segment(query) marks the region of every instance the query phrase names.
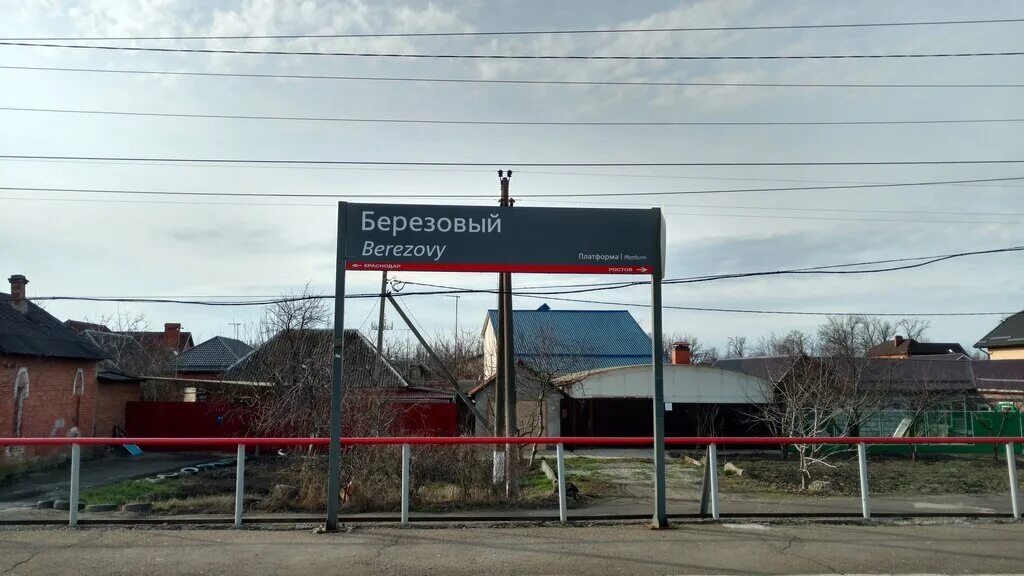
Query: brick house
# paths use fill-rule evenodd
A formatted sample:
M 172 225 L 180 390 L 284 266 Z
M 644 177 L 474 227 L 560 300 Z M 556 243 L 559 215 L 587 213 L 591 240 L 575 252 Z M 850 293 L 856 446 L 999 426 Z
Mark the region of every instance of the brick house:
M 98 363 L 106 356 L 100 349 L 63 324 L 50 314 L 26 298 L 27 279 L 21 275 L 13 275 L 9 278 L 11 293 L 0 293 L 0 401 L 5 407 L 0 410 L 0 435 L 11 437 L 45 437 L 66 436 L 74 430 L 84 436 L 95 435 Z M 4 455 L 53 453 L 52 449 L 21 449 L 14 447 L 6 449 Z
M 897 334 L 891 339 L 876 345 L 867 350 L 866 356 L 876 358 L 903 359 L 922 356 L 948 356 L 951 360 L 962 356 L 967 358 L 967 353 L 959 343 L 949 343 L 921 342 L 912 338 L 905 338 Z

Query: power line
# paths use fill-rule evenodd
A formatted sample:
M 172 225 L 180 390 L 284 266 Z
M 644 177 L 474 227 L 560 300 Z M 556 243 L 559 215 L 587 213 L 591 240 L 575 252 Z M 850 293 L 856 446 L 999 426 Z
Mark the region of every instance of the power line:
M 232 40 L 315 39 L 426 37 L 467 37 L 490 36 L 555 35 L 646 33 L 679 32 L 775 30 L 832 29 L 879 27 L 966 25 L 1013 23 L 1024 21 L 1019 18 L 1000 19 L 921 21 L 850 23 L 778 25 L 721 26 L 709 27 L 618 28 L 606 29 L 534 30 L 499 31 L 402 32 L 374 33 L 301 34 L 233 35 L 128 36 L 56 37 L 12 37 L 0 38 L 4 41 L 67 41 L 148 40 Z
M 341 57 L 417 59 L 474 60 L 559 60 L 582 61 L 653 61 L 796 60 L 894 59 L 957 58 L 1003 56 L 1024 56 L 1024 51 L 995 51 L 923 53 L 780 55 L 576 55 L 482 54 L 422 53 L 322 51 L 256 50 L 191 48 L 175 48 L 99 45 L 86 45 L 9 41 L 0 41 L 0 46 L 9 46 L 89 50 L 143 52 L 258 55 L 316 56 Z
M 778 270 L 734 273 L 663 279 L 662 283 L 668 285 L 697 283 L 727 279 L 790 274 L 851 274 L 886 272 L 920 267 L 948 260 L 984 255 L 1024 251 L 1024 246 L 1009 247 L 914 257 L 905 257 L 825 265 Z M 528 287 L 520 286 L 516 295 L 530 294 L 525 290 L 532 290 L 550 288 L 607 288 L 615 289 L 648 284 L 644 281 L 616 281 L 618 282 L 566 284 Z M 404 281 L 403 284 L 440 289 L 457 289 L 451 286 L 409 281 Z M 899 265 L 863 270 L 842 270 L 844 269 L 893 264 Z M 550 292 L 551 295 L 560 292 Z M 547 293 L 533 293 L 542 295 Z
M 57 67 L 0 65 L 0 69 L 31 71 L 51 71 L 92 73 L 213 77 L 312 80 L 446 83 L 467 84 L 522 85 L 616 86 L 621 87 L 635 86 L 654 87 L 734 87 L 757 88 L 856 88 L 885 89 L 950 89 L 1001 88 L 1024 88 L 1024 83 L 805 83 L 661 81 L 564 80 L 439 78 L 435 77 L 323 75 L 301 74 L 246 73 L 121 69 Z
M 257 301 L 211 301 L 158 298 L 81 297 L 71 296 L 47 296 L 28 298 L 32 301 L 83 301 L 107 303 L 174 304 L 227 307 L 251 306 L 258 305 L 262 306 L 301 301 L 334 299 L 334 295 L 312 295 L 306 296 Z M 845 312 L 792 311 L 663 305 L 665 309 L 693 311 L 779 315 L 824 316 L 868 316 L 891 317 L 926 316 L 937 317 L 994 316 L 1005 316 L 1016 312 L 923 312 L 901 313 Z M 650 304 L 642 303 L 594 300 L 547 295 L 514 294 L 518 297 L 557 301 L 619 306 L 649 308 Z M 481 292 L 470 290 L 454 290 L 452 291 L 420 292 L 405 293 L 404 296 L 427 296 L 449 294 L 459 294 Z M 379 298 L 379 294 L 345 295 L 345 299 Z
M 794 207 L 734 205 L 682 204 L 660 204 L 661 207 L 670 207 L 708 209 L 753 210 L 803 212 L 828 212 L 851 213 L 893 214 L 932 215 L 967 216 L 991 216 L 995 217 L 1018 216 L 1024 216 L 1024 212 L 991 212 L 957 211 L 902 210 L 892 210 L 859 208 L 855 209 L 818 207 Z M 625 204 L 607 204 L 611 206 L 632 206 Z
M 785 216 L 774 214 L 725 214 L 709 212 L 689 212 L 665 211 L 669 215 L 703 217 L 789 219 L 802 220 L 827 220 L 861 222 L 895 222 L 918 223 L 1020 225 L 1023 221 L 989 220 L 961 220 L 905 218 L 858 218 L 831 216 Z M 3 196 L 0 200 L 9 200 L 31 202 L 76 202 L 88 204 L 123 204 L 201 206 L 242 206 L 254 208 L 264 207 L 327 208 L 335 206 L 334 204 L 318 204 L 283 202 L 267 202 L 254 204 L 250 202 L 180 202 L 153 200 L 125 200 L 74 198 L 46 198 L 15 196 Z M 971 216 L 1024 216 L 1024 212 L 920 212 L 924 214 L 941 214 Z M 827 212 L 831 211 L 850 212 L 858 212 L 862 210 L 831 210 L 827 208 L 773 208 L 763 207 L 762 210 L 793 210 Z M 871 213 L 912 214 L 916 212 L 895 210 L 863 210 Z M 699 208 L 715 208 L 756 209 L 736 206 L 693 206 Z
M 1004 123 L 1024 122 L 1024 118 L 935 119 L 913 120 L 857 120 L 835 121 L 520 121 L 390 118 L 328 117 L 180 113 L 46 108 L 0 106 L 0 110 L 39 113 L 51 113 L 140 117 L 214 119 L 356 123 L 432 124 L 445 125 L 541 126 L 618 126 L 627 127 L 688 126 L 692 127 L 713 126 L 768 126 L 899 125 Z
M 782 270 L 737 273 L 665 280 L 664 284 L 686 284 L 730 279 L 793 274 L 872 274 L 917 268 L 948 260 L 972 256 L 1024 251 L 1024 246 L 1013 247 L 922 257 L 904 258 L 829 265 Z M 67 296 L 42 296 L 31 299 L 42 301 L 64 300 L 104 302 L 153 303 L 171 303 L 210 306 L 240 306 L 263 305 L 322 299 L 333 299 L 335 295 L 309 295 L 255 300 L 209 301 L 190 299 L 139 297 Z M 582 285 L 583 289 L 536 292 L 529 292 L 522 288 L 513 292 L 514 296 L 598 304 L 646 307 L 650 304 L 613 302 L 566 298 L 560 295 L 627 288 L 647 283 L 640 281 Z M 1003 312 L 921 313 L 858 313 L 782 311 L 674 306 L 664 306 L 669 309 L 767 314 L 823 315 L 917 316 L 974 316 L 1007 314 Z M 437 290 L 406 293 L 402 295 L 419 296 L 455 294 L 497 294 L 495 289 L 468 289 L 432 284 L 412 282 L 402 284 L 435 288 Z M 909 264 L 864 270 L 839 270 L 845 268 L 884 263 L 896 263 L 913 262 Z M 380 298 L 377 293 L 345 295 L 345 299 Z M 574 285 L 566 285 L 561 288 L 570 288 Z
M 334 160 L 259 159 L 168 158 L 152 157 L 128 157 L 49 155 L 9 155 L 0 155 L 0 159 L 25 160 L 84 160 L 134 162 L 155 162 L 245 164 L 320 165 L 397 166 L 480 166 L 543 167 L 675 167 L 720 166 L 725 167 L 748 166 L 870 166 L 893 165 L 974 165 L 1015 164 L 1024 163 L 1024 160 L 998 159 L 966 160 L 898 160 L 876 161 L 770 161 L 748 162 L 521 162 L 504 160 L 484 162 L 474 161 L 402 161 Z
M 43 192 L 66 192 L 91 194 L 140 195 L 175 196 L 275 198 L 390 198 L 413 199 L 489 199 L 490 196 L 482 194 L 355 194 L 333 193 L 290 193 L 170 191 L 128 189 L 114 189 L 43 187 L 0 186 L 0 190 Z M 897 183 L 857 184 L 829 186 L 773 187 L 756 188 L 712 189 L 681 191 L 626 192 L 600 192 L 580 194 L 566 193 L 545 193 L 516 195 L 522 198 L 547 198 L 584 197 L 588 198 L 630 196 L 655 196 L 712 194 L 849 189 L 905 187 L 914 187 L 989 182 L 1017 181 L 1024 180 L 1024 176 L 998 178 L 928 181 L 916 181 Z
M 110 165 L 142 165 L 158 167 L 223 168 L 243 169 L 316 170 L 334 170 L 396 172 L 439 173 L 482 173 L 491 174 L 494 170 L 478 168 L 382 167 L 345 166 L 257 165 L 242 166 L 234 165 L 140 162 L 28 159 L 14 160 L 0 157 L 0 161 L 19 162 L 62 163 L 93 165 L 97 164 Z M 784 179 L 777 178 L 722 176 L 705 176 L 631 173 L 588 172 L 543 170 L 521 170 L 519 174 L 616 178 L 636 178 L 682 180 L 708 180 L 801 183 L 847 184 L 890 184 L 886 182 L 870 181 L 828 180 Z M 971 184 L 967 183 L 960 186 L 984 188 L 1019 188 L 1023 186 L 1001 183 L 985 183 Z
M 903 313 L 845 312 L 795 311 L 704 307 L 663 305 L 663 309 L 687 311 L 733 313 L 768 315 L 823 316 L 861 316 L 884 317 L 915 317 L 919 316 L 936 317 L 1004 316 L 1015 313 L 1013 312 L 969 312 Z M 526 295 L 521 297 L 529 298 L 603 305 L 648 308 L 652 306 L 647 303 L 638 303 L 594 300 L 565 297 L 550 297 Z

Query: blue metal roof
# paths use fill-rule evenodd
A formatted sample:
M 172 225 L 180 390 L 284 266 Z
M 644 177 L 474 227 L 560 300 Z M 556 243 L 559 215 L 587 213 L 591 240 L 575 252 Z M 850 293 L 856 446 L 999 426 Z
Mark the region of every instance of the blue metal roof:
M 545 370 L 553 372 L 571 372 L 651 363 L 651 340 L 628 311 L 558 310 L 551 310 L 546 305 L 537 310 L 513 310 L 515 350 L 517 359 L 532 364 L 543 362 L 549 365 Z M 489 310 L 487 320 L 494 330 L 497 326 L 497 310 Z

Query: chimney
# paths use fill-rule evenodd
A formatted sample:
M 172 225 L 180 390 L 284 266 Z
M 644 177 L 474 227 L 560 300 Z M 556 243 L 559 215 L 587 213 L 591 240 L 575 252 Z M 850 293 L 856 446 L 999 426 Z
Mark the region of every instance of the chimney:
M 9 277 L 10 287 L 10 303 L 13 308 L 22 314 L 27 314 L 28 310 L 28 302 L 26 298 L 26 286 L 28 281 L 24 275 L 19 274 L 15 274 Z
M 672 348 L 671 363 L 678 365 L 687 365 L 691 364 L 690 344 L 684 340 L 673 344 Z
M 164 328 L 163 343 L 165 347 L 174 350 L 178 350 L 181 330 L 181 323 L 165 323 Z
M 904 341 L 904 337 L 900 335 L 895 335 L 892 340 L 894 345 L 894 346 L 899 347 Z

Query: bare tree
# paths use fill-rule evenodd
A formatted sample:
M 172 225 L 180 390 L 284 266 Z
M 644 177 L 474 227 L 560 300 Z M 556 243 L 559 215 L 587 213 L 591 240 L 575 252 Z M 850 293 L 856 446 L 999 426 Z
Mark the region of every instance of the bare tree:
M 930 326 L 930 321 L 919 318 L 903 318 L 896 322 L 895 326 L 898 331 L 903 333 L 908 338 L 920 341 L 924 340 L 924 335 Z
M 767 427 L 773 435 L 789 437 L 842 437 L 855 435 L 864 419 L 874 414 L 886 396 L 883 386 L 876 383 L 871 386 L 864 385 L 863 373 L 852 374 L 848 371 L 851 364 L 860 368 L 859 364 L 831 357 L 815 357 L 796 355 L 788 358 L 786 372 L 762 391 L 767 401 L 758 404 L 752 417 Z M 804 443 L 792 445 L 798 456 L 798 469 L 803 490 L 812 478 L 812 468 L 818 466 L 835 467 L 827 460 L 842 451 L 826 445 Z
M 920 340 L 930 325 L 926 320 L 903 318 L 894 323 L 879 318 L 857 315 L 849 316 L 830 316 L 818 330 L 818 340 L 822 355 L 831 356 L 864 356 L 871 347 L 890 339 L 899 332 L 903 332 L 908 338 Z
M 115 315 L 105 315 L 94 319 L 87 317 L 85 321 L 96 326 L 82 331 L 82 335 L 103 350 L 107 357 L 100 365 L 102 369 L 119 371 L 133 376 L 144 377 L 165 376 L 168 372 L 168 364 L 173 358 L 173 351 L 161 346 L 146 346 L 134 335 L 150 331 L 150 325 L 144 314 L 123 311 Z M 169 381 L 149 379 L 142 383 L 142 397 L 146 400 L 179 400 L 181 396 L 180 387 Z
M 688 342 L 690 349 L 691 364 L 696 365 L 709 365 L 718 360 L 720 356 L 717 348 L 712 346 L 708 346 L 698 337 L 693 335 L 682 333 L 670 333 L 664 335 L 662 339 L 663 351 L 664 357 L 670 358 L 673 350 L 673 345 L 678 342 Z
M 748 351 L 747 344 L 747 338 L 743 336 L 728 337 L 725 358 L 742 358 L 746 356 Z
M 877 370 L 888 383 L 887 388 L 892 391 L 889 407 L 901 409 L 905 414 L 899 426 L 904 428 L 907 436 L 927 436 L 932 434 L 927 425 L 927 414 L 936 410 L 949 409 L 957 405 L 962 406 L 966 399 L 964 393 L 950 390 L 947 383 L 950 379 L 939 371 L 946 370 L 951 366 L 955 368 L 958 364 L 948 366 L 930 361 L 910 360 L 876 360 Z M 913 444 L 911 448 L 912 460 L 916 460 L 919 445 Z
M 798 357 L 815 354 L 816 345 L 813 336 L 799 330 L 794 330 L 780 337 L 773 333 L 766 337 L 761 337 L 753 349 L 753 356 L 775 356 Z

